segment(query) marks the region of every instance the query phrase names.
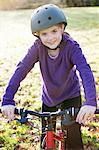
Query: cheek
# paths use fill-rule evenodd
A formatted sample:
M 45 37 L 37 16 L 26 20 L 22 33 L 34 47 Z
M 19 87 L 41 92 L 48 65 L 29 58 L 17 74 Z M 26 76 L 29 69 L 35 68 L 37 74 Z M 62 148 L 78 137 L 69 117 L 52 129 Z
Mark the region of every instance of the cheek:
M 62 34 L 60 33 L 56 35 L 58 36 L 57 37 L 60 42 L 62 38 Z
M 40 37 L 40 38 L 43 44 L 44 43 L 45 43 L 46 38 L 45 38 L 41 36 Z

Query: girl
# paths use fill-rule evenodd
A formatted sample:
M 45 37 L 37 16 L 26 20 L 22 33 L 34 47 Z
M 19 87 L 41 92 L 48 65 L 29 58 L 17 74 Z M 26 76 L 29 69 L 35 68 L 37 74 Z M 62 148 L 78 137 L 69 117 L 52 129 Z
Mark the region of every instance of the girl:
M 76 123 L 75 123 L 67 129 L 67 149 L 83 149 L 83 146 L 81 137 L 80 126 L 79 124 L 83 123 L 83 125 L 88 118 L 89 114 L 92 120 L 94 113 L 96 109 L 96 94 L 95 83 L 93 75 L 90 67 L 86 60 L 78 43 L 71 38 L 68 34 L 63 31 L 67 25 L 67 21 L 65 16 L 61 9 L 55 5 L 51 4 L 47 4 L 49 5 L 44 5 L 36 9 L 32 15 L 31 22 L 31 28 L 33 35 L 37 37 L 37 39 L 34 43 L 29 49 L 26 56 L 19 62 L 15 71 L 9 82 L 2 100 L 2 113 L 7 115 L 9 120 L 10 121 L 14 119 L 14 111 L 15 105 L 14 96 L 18 89 L 20 85 L 20 83 L 26 76 L 33 67 L 36 62 L 39 62 L 41 72 L 43 80 L 42 97 L 43 102 L 42 105 L 42 111 L 56 111 L 60 105 L 62 110 L 70 107 L 82 107 L 81 108 L 76 118 Z M 78 70 L 81 78 L 84 89 L 85 97 L 85 103 L 81 106 L 81 99 L 80 86 L 78 77 L 76 73 L 76 69 Z M 42 120 L 43 127 L 45 125 L 44 119 Z

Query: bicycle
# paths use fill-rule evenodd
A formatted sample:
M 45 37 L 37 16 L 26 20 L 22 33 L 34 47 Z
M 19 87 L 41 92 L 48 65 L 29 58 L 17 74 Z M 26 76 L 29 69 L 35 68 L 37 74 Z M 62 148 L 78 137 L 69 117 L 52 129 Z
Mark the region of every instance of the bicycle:
M 45 119 L 47 123 L 46 129 L 45 133 L 42 133 L 46 135 L 45 136 L 42 141 L 41 145 L 40 150 L 64 150 L 66 149 L 65 144 L 66 139 L 67 135 L 67 134 L 66 130 L 63 131 L 61 127 L 65 125 L 65 126 L 69 126 L 73 124 L 75 122 L 73 118 L 78 113 L 79 109 L 80 108 L 75 108 L 73 107 L 62 111 L 59 109 L 58 111 L 54 112 L 46 112 L 40 113 L 22 108 L 18 109 L 17 107 L 15 110 L 15 114 L 21 115 L 20 116 L 21 118 L 20 119 L 16 118 L 15 120 L 17 120 L 22 124 L 23 124 L 29 121 L 30 117 L 28 117 L 28 115 L 37 116 L 35 117 L 41 118 L 45 118 Z M 60 122 L 61 120 L 60 126 L 60 130 L 59 128 L 58 133 L 55 131 L 54 130 L 53 125 L 52 121 L 53 123 L 53 118 L 57 118 L 55 117 L 60 117 Z M 97 109 L 95 113 L 95 114 L 99 114 L 99 109 Z

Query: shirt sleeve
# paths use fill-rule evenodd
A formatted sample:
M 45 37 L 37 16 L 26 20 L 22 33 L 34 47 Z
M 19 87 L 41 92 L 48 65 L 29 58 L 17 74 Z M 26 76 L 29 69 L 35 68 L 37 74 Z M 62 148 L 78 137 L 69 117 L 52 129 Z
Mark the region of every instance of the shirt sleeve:
M 78 43 L 76 42 L 75 42 L 73 47 L 71 51 L 71 60 L 74 65 L 76 65 L 76 67 L 79 72 L 80 76 L 82 80 L 82 84 L 84 89 L 85 99 L 84 105 L 89 105 L 96 106 L 96 92 L 95 81 L 93 75 L 93 74 L 89 65 L 86 60 L 85 56 L 84 56 L 80 47 Z
M 34 44 L 31 48 L 30 48 L 25 56 L 22 61 L 19 62 L 14 73 L 11 78 L 9 82 L 5 92 L 3 96 L 2 103 L 1 105 L 3 106 L 4 105 L 9 105 L 7 104 L 15 105 L 14 96 L 18 89 L 20 85 L 20 82 L 23 80 L 33 67 L 36 62 L 37 62 L 39 58 L 38 57 L 38 49 L 35 43 Z

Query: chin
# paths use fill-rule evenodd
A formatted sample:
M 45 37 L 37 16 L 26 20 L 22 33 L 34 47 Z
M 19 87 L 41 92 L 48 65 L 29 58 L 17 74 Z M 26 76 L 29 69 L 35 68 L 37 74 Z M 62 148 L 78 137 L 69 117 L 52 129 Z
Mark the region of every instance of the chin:
M 47 46 L 51 49 L 55 49 L 58 45 L 54 45 L 54 46 L 51 45 Z
M 49 47 L 50 49 L 54 49 L 58 46 L 54 47 Z

